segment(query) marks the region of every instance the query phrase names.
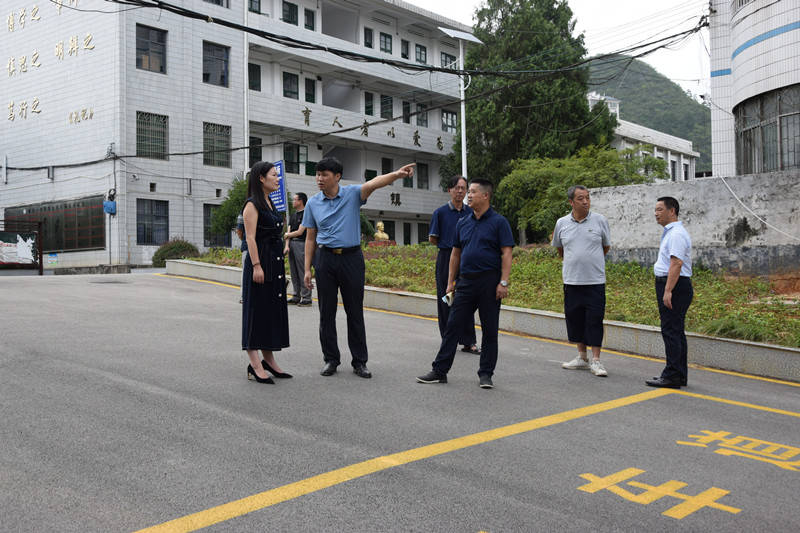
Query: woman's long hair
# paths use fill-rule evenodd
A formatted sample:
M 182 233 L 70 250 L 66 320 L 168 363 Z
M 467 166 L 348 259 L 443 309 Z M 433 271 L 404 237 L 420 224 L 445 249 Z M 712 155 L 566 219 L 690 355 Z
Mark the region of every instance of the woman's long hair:
M 266 210 L 268 205 L 265 199 L 264 193 L 260 177 L 264 176 L 275 166 L 271 163 L 262 161 L 253 165 L 251 168 L 248 184 L 248 197 L 252 199 L 258 210 Z

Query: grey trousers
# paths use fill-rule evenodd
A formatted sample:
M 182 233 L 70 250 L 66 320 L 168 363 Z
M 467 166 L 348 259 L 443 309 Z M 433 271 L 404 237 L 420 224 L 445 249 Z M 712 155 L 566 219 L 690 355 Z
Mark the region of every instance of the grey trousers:
M 311 301 L 311 290 L 305 287 L 304 282 L 305 266 L 304 262 L 305 250 L 305 241 L 300 241 L 290 240 L 289 245 L 289 262 L 293 287 L 293 299 L 297 301 L 298 297 L 302 301 Z

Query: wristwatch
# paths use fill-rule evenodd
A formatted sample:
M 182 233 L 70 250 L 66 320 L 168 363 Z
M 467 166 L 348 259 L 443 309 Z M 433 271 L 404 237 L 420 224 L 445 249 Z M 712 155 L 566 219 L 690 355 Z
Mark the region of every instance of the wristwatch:
M 509 284 L 508 281 L 504 280 L 501 280 L 500 283 L 500 285 L 504 287 L 508 287 Z

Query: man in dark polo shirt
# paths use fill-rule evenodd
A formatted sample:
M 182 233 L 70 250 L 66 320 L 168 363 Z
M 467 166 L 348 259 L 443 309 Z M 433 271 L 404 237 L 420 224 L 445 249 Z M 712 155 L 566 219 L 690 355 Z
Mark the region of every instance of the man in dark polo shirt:
M 472 209 L 464 203 L 467 190 L 467 180 L 462 176 L 455 176 L 450 179 L 448 189 L 451 199 L 448 203 L 435 210 L 432 216 L 429 237 L 429 241 L 438 247 L 435 271 L 435 275 L 437 291 L 437 307 L 440 336 L 444 336 L 450 312 L 450 306 L 441 299 L 447 294 L 447 286 L 450 258 L 455 237 L 455 232 L 458 221 L 472 213 Z M 463 325 L 463 329 L 458 342 L 463 345 L 462 351 L 477 354 L 481 353 L 476 344 L 476 338 L 473 315 Z
M 482 328 L 482 343 L 478 374 L 480 388 L 493 389 L 492 376 L 495 368 L 498 354 L 498 328 L 501 299 L 507 297 L 514 241 L 509 222 L 491 208 L 492 183 L 483 179 L 472 179 L 469 186 L 468 198 L 473 214 L 458 221 L 449 267 L 447 292 L 455 290 L 452 306 L 439 351 L 434 361 L 430 372 L 416 379 L 421 383 L 447 383 L 447 372 L 451 368 L 464 322 L 478 310 Z

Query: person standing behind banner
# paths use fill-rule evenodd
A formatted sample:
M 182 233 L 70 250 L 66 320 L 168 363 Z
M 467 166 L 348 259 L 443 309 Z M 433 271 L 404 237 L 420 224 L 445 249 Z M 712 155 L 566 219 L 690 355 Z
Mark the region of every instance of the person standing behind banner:
M 674 197 L 662 197 L 657 200 L 655 211 L 655 219 L 664 228 L 660 243 L 657 261 L 654 265 L 655 287 L 660 318 L 662 337 L 665 345 L 666 365 L 660 376 L 645 381 L 648 386 L 680 389 L 688 384 L 688 350 L 685 332 L 685 318 L 689 307 L 693 299 L 691 243 L 691 239 L 682 222 L 678 220 L 679 204 Z
M 291 215 L 289 223 L 289 230 L 285 235 L 284 255 L 288 255 L 294 294 L 292 298 L 288 303 L 300 306 L 311 306 L 312 302 L 311 290 L 304 285 L 305 243 L 306 229 L 301 225 L 308 196 L 301 192 L 293 194 L 293 205 L 295 212 Z
M 447 294 L 447 284 L 450 258 L 455 237 L 457 223 L 464 217 L 473 213 L 472 209 L 463 203 L 467 190 L 467 180 L 462 176 L 454 176 L 449 181 L 448 190 L 451 200 L 446 204 L 438 208 L 433 212 L 429 235 L 429 241 L 438 247 L 435 271 L 437 294 L 437 301 L 438 323 L 441 337 L 443 338 L 450 312 L 450 306 L 441 299 Z M 462 351 L 480 355 L 480 350 L 477 346 L 473 314 L 464 325 L 464 329 L 458 340 L 463 345 Z
M 305 248 L 305 269 L 304 282 L 309 289 L 313 289 L 311 268 L 313 262 L 316 276 L 318 304 L 320 312 L 319 336 L 325 364 L 320 374 L 324 376 L 332 376 L 340 363 L 340 354 L 337 341 L 336 318 L 338 295 L 340 291 L 347 319 L 348 345 L 351 353 L 353 372 L 361 378 L 371 378 L 372 374 L 366 367 L 368 357 L 363 310 L 363 303 L 365 279 L 365 265 L 361 245 L 360 208 L 375 190 L 389 185 L 399 179 L 413 177 L 415 164 L 408 164 L 393 172 L 376 177 L 362 184 L 340 185 L 343 169 L 341 162 L 332 156 L 319 161 L 316 166 L 316 181 L 320 191 L 309 200 L 304 211 L 303 226 L 307 228 Z
M 247 254 L 247 244 L 244 229 L 244 219 L 241 213 L 237 216 L 236 225 L 236 232 L 237 236 L 241 241 L 240 249 L 241 253 L 242 269 L 242 280 L 240 286 L 240 304 L 243 304 L 244 292 L 244 265 Z
M 248 186 L 248 195 L 243 212 L 248 251 L 244 267 L 244 300 L 242 310 L 242 349 L 246 351 L 250 361 L 246 371 L 248 379 L 254 378 L 259 383 L 275 383 L 266 373 L 267 370 L 277 378 L 292 378 L 290 374 L 282 372 L 275 359 L 274 352 L 289 346 L 288 312 L 286 300 L 285 267 L 282 253 L 283 245 L 282 239 L 284 227 L 282 214 L 278 212 L 268 195 L 279 188 L 279 179 L 275 166 L 266 162 L 258 162 L 251 168 Z M 264 357 L 262 361 L 258 354 L 259 349 Z

